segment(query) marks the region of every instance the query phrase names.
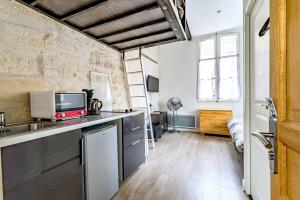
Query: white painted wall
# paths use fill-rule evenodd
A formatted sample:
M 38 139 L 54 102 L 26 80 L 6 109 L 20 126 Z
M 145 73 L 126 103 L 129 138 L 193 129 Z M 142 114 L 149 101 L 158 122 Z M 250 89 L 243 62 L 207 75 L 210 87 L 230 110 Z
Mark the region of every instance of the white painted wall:
M 148 74 L 155 77 L 160 78 L 159 63 L 159 53 L 160 47 L 156 46 L 158 47 L 154 47 L 142 49 L 142 59 L 145 77 L 147 78 Z M 159 93 L 153 93 L 147 92 L 149 99 L 149 104 L 153 104 L 152 111 L 159 110 L 159 97 L 160 99 Z M 126 67 L 127 65 L 127 70 L 132 71 L 137 71 L 141 70 L 140 62 L 138 61 L 128 61 Z M 129 51 L 125 53 L 125 59 L 130 59 L 139 58 L 139 50 L 132 50 L 134 51 Z M 137 76 L 131 76 L 132 84 L 141 83 L 142 83 L 142 77 L 139 73 Z M 138 95 L 136 96 L 144 95 L 144 90 L 137 86 L 133 91 L 131 95 Z M 134 102 L 131 103 L 135 105 L 136 106 L 140 106 L 144 107 L 146 105 L 144 100 L 143 98 L 143 102 L 138 100 Z
M 152 48 L 147 48 L 142 50 L 142 55 L 144 67 L 144 69 L 146 77 L 149 75 L 156 77 L 156 78 L 160 78 L 159 61 L 159 54 L 160 48 L 158 47 L 150 47 Z M 148 92 L 149 102 L 149 103 L 153 105 L 153 108 L 155 108 L 155 110 L 159 110 L 159 103 L 160 97 L 159 93 Z
M 252 0 L 243 0 L 243 10 L 245 11 L 246 10 L 248 5 Z
M 159 102 L 161 110 L 167 110 L 166 104 L 169 98 L 173 96 L 177 96 L 182 100 L 183 108 L 179 110 L 178 114 L 197 114 L 199 109 L 229 109 L 233 110 L 233 116 L 243 118 L 243 111 L 242 94 L 239 102 L 198 102 L 196 97 L 197 83 L 197 56 L 196 52 L 197 44 L 197 37 L 191 41 L 186 41 L 173 43 L 160 46 L 160 52 L 159 56 L 160 66 L 160 102 Z M 240 69 L 241 73 L 241 79 L 243 79 L 243 70 L 242 59 L 241 62 Z M 243 36 L 241 32 L 240 38 L 241 48 L 242 46 Z M 243 82 L 241 81 L 241 90 L 243 89 Z

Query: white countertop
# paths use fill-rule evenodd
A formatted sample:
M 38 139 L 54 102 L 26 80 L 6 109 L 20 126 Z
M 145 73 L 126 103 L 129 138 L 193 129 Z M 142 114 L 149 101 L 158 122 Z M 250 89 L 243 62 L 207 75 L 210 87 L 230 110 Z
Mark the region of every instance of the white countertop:
M 120 119 L 131 116 L 133 116 L 144 113 L 142 112 L 144 111 L 133 111 L 135 112 L 125 113 L 117 113 L 103 112 L 99 115 L 90 116 L 86 116 L 82 118 L 75 119 L 57 122 L 54 123 L 57 123 L 53 126 L 52 126 L 42 129 L 34 131 L 30 131 L 22 133 L 14 134 L 9 135 L 0 137 L 0 148 L 3 147 L 12 145 L 33 140 L 53 135 L 82 128 L 95 125 L 104 123 Z

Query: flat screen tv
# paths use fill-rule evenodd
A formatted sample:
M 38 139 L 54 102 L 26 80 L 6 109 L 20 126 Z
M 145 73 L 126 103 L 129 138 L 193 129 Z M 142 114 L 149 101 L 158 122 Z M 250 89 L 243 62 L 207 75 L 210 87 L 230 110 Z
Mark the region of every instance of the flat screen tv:
M 150 92 L 159 92 L 159 79 L 155 77 L 148 75 L 147 80 L 147 91 Z

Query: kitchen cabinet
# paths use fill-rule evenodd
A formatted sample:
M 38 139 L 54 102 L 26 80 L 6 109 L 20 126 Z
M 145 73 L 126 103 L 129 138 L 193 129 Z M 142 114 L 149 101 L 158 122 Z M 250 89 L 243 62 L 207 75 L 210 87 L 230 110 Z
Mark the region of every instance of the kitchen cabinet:
M 140 165 L 145 162 L 145 124 L 144 113 L 138 115 L 127 117 L 123 119 L 123 135 L 122 133 L 123 141 L 123 178 L 124 180 L 130 176 L 133 172 L 135 172 Z
M 139 166 L 145 161 L 145 142 L 144 138 L 142 138 L 132 143 L 133 144 L 124 149 L 124 179 L 128 178 L 132 173 L 136 171 Z
M 94 123 L 94 125 L 88 125 L 71 131 L 55 133 L 58 129 L 69 126 L 57 126 L 58 128 L 39 130 L 42 132 L 33 132 L 37 135 L 43 132 L 51 135 L 45 137 L 41 137 L 27 141 L 19 142 L 9 146 L 5 146 L 1 147 L 1 151 L 4 200 L 22 200 L 26 199 L 35 200 L 39 200 L 43 199 L 47 200 L 103 200 L 110 199 L 118 191 L 119 185 L 119 179 L 124 180 L 134 172 L 145 160 L 145 135 L 144 114 L 139 114 L 123 115 L 119 118 L 113 118 L 107 122 Z M 77 124 L 78 120 L 64 122 L 67 124 Z M 80 123 L 87 120 L 85 118 L 80 120 Z
M 62 199 L 67 200 L 83 200 L 83 169 L 81 163 L 81 147 L 80 143 L 82 136 L 81 129 L 47 137 L 2 148 L 2 161 L 4 196 L 4 200 L 22 200 L 26 199 L 35 200 L 47 199 L 52 200 L 58 200 Z

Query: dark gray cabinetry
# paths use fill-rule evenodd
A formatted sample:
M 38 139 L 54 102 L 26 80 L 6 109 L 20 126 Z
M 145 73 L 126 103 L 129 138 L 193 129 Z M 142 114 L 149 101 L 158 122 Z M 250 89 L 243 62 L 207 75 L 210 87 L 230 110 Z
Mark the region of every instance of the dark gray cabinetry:
M 141 164 L 145 162 L 145 140 L 144 136 L 145 132 L 144 119 L 144 114 L 139 115 L 127 117 L 123 119 L 123 178 L 124 180 L 132 174 Z
M 72 131 L 31 141 L 10 146 L 2 148 L 2 165 L 4 192 L 4 200 L 22 200 L 26 199 L 35 200 L 83 200 L 83 169 L 81 163 L 81 137 L 82 139 L 81 129 Z
M 130 146 L 127 147 L 124 151 L 124 179 L 125 179 L 131 175 L 145 160 L 145 142 L 144 138 L 141 138 L 134 144 Z

